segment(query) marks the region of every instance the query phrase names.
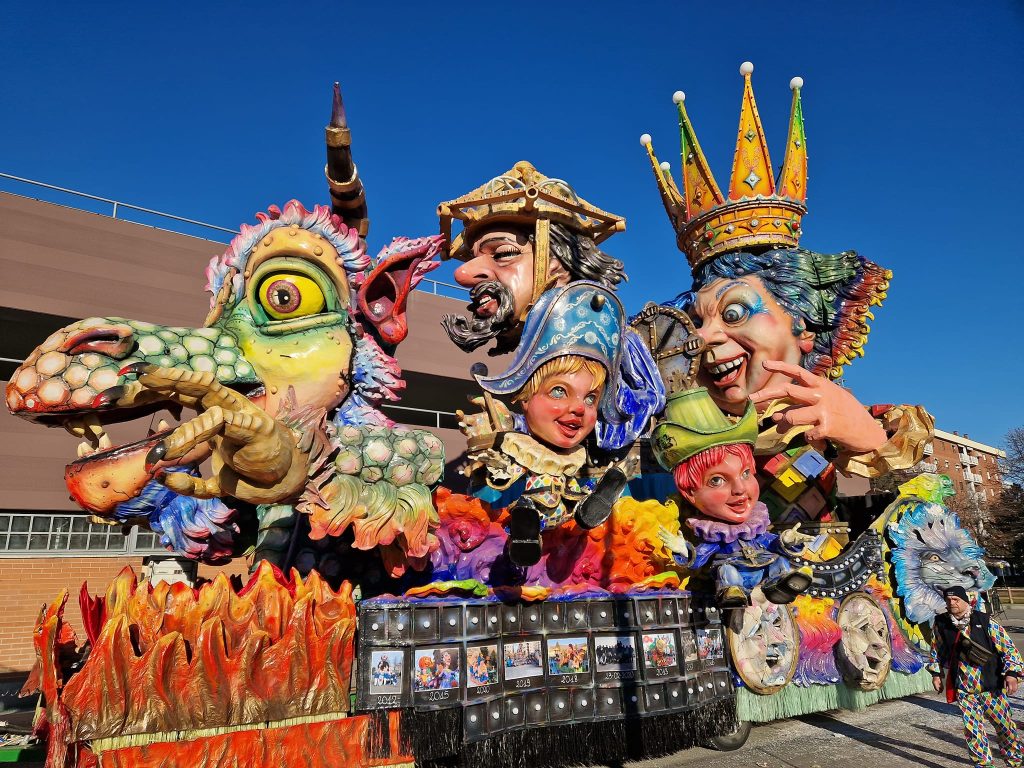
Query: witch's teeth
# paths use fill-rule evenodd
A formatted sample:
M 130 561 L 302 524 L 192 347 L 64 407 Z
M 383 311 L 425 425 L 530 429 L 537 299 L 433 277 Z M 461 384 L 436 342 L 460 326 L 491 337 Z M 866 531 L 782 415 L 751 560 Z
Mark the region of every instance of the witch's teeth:
M 158 423 L 156 427 L 156 432 L 161 432 L 166 431 L 171 429 L 171 426 L 165 419 L 161 419 Z
M 98 444 L 99 450 L 106 450 L 112 448 L 112 442 L 109 436 L 105 432 L 99 436 Z
M 72 435 L 76 437 L 84 437 L 86 432 L 84 422 L 80 419 L 75 419 L 64 423 L 64 428 Z
M 93 448 L 89 442 L 84 441 L 78 444 L 77 453 L 78 458 L 83 458 L 89 455 L 94 452 Z

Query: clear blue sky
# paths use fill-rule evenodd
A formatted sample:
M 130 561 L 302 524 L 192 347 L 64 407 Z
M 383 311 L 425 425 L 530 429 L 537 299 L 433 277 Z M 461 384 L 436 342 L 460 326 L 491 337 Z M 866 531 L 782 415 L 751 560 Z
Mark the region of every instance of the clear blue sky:
M 848 368 L 847 383 L 864 402 L 921 402 L 936 414 L 939 426 L 998 444 L 1008 428 L 1024 424 L 1021 390 L 1021 188 L 1024 177 L 1024 5 L 1010 0 L 834 3 L 548 2 L 514 3 L 248 3 L 243 13 L 212 4 L 7 3 L 0 26 L 0 170 L 233 227 L 272 202 L 325 202 L 323 133 L 333 80 L 341 80 L 361 171 L 368 187 L 374 248 L 393 236 L 435 233 L 435 205 L 528 158 L 545 174 L 565 178 L 586 200 L 627 217 L 628 231 L 607 242 L 607 249 L 625 261 L 631 281 L 621 292 L 630 311 L 689 287 L 689 273 L 660 204 L 638 137 L 650 131 L 660 155 L 679 168 L 673 90 L 686 90 L 690 114 L 721 185 L 727 184 L 741 93 L 740 62 L 755 62 L 754 86 L 776 165 L 781 163 L 792 75 L 802 75 L 810 160 L 809 207 L 802 245 L 820 251 L 856 249 L 896 272 L 889 299 L 877 315 L 865 357 Z

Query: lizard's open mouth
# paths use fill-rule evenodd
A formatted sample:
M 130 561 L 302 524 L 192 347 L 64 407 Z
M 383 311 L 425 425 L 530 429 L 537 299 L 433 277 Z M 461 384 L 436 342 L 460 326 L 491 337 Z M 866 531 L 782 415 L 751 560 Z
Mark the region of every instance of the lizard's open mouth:
M 137 496 L 159 472 L 170 467 L 199 466 L 210 454 L 209 446 L 205 444 L 181 457 L 147 465 L 147 457 L 152 449 L 173 432 L 181 420 L 183 406 L 169 400 L 158 399 L 137 405 L 118 406 L 116 400 L 124 387 L 113 387 L 96 398 L 92 408 L 58 412 L 37 412 L 28 417 L 33 421 L 51 426 L 60 426 L 78 440 L 77 455 L 65 468 L 65 482 L 72 499 L 83 508 L 100 516 L 111 515 L 118 505 Z M 262 398 L 262 386 L 247 385 L 235 388 L 253 399 Z M 139 425 L 148 416 L 149 420 L 145 436 L 139 437 Z

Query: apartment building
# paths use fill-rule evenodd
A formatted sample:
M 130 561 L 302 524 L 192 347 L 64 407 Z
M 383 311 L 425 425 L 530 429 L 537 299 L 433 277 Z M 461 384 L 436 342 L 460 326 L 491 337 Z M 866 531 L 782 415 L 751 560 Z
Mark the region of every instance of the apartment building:
M 922 471 L 933 472 L 947 475 L 952 481 L 958 499 L 967 503 L 975 502 L 983 506 L 993 502 L 998 496 L 1003 486 L 999 461 L 1007 456 L 1004 450 L 971 439 L 968 435 L 936 429 L 933 440 L 926 448 L 924 462 L 917 467 Z

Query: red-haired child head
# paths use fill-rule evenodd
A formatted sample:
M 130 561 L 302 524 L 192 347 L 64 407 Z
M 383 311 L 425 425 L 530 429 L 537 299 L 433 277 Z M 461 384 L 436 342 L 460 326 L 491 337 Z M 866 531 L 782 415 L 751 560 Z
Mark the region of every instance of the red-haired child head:
M 699 511 L 709 517 L 729 523 L 740 523 L 745 522 L 759 497 L 759 489 L 751 446 L 746 443 L 736 443 L 707 449 L 679 463 L 673 470 L 675 485 L 680 494 Z

